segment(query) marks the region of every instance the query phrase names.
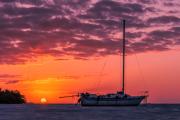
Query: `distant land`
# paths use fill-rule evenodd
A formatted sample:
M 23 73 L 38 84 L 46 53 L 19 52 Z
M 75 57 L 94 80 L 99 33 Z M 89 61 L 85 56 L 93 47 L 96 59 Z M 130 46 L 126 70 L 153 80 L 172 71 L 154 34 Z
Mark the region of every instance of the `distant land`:
M 0 89 L 0 104 L 21 104 L 26 103 L 25 97 L 18 91 L 16 90 L 9 90 L 5 89 L 5 90 Z

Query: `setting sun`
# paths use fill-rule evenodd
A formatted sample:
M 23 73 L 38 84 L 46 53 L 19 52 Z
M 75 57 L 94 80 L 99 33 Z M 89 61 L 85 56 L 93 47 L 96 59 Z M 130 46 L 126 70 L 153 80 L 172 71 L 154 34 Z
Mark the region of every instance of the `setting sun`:
M 44 104 L 47 102 L 47 99 L 45 98 L 41 98 L 40 101 L 43 105 Z

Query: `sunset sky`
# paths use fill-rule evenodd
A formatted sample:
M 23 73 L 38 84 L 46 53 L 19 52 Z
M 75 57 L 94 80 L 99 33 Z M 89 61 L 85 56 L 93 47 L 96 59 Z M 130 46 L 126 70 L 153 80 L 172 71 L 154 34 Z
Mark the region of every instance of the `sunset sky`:
M 145 91 L 149 91 L 149 102 L 156 103 L 180 103 L 180 12 L 180 0 L 0 0 L 0 88 L 5 89 L 19 90 L 26 98 L 28 102 L 39 103 L 42 98 L 46 98 L 48 103 L 76 103 L 76 98 L 58 99 L 59 96 L 73 95 L 82 92 L 90 92 L 100 94 L 116 92 L 121 90 L 122 68 L 121 52 L 122 46 L 122 19 L 126 20 L 126 43 L 127 48 L 126 65 L 126 92 L 131 95 L 138 95 Z

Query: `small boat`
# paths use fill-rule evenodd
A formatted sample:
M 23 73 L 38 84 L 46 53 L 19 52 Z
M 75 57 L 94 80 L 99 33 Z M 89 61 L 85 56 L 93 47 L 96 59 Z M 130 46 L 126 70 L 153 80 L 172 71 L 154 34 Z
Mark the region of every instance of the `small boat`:
M 82 93 L 81 92 L 79 101 L 82 106 L 136 106 L 140 104 L 141 102 L 146 96 L 131 96 L 126 94 L 122 92 L 116 92 L 118 93 L 111 94 L 99 95 L 87 93 Z
M 146 95 L 138 96 L 131 96 L 125 93 L 125 57 L 126 49 L 125 32 L 125 20 L 123 20 L 123 43 L 122 50 L 123 54 L 122 59 L 123 64 L 122 65 L 122 90 L 118 92 L 109 94 L 99 95 L 88 93 L 81 93 L 74 96 L 79 96 L 79 98 L 78 103 L 79 103 L 83 106 L 136 106 L 140 104 L 147 96 Z M 65 96 L 68 97 L 72 97 L 70 96 Z M 61 97 L 59 98 L 63 98 L 65 97 Z

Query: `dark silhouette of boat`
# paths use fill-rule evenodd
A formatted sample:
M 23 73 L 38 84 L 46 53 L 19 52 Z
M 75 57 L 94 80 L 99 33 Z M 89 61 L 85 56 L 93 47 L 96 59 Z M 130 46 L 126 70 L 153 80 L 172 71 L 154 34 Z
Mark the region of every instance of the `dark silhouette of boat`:
M 125 93 L 125 57 L 126 49 L 125 32 L 125 20 L 123 20 L 123 45 L 122 50 L 123 54 L 122 59 L 123 62 L 122 67 L 122 91 L 120 91 L 116 93 L 109 94 L 99 95 L 88 93 L 81 93 L 77 95 L 69 96 L 59 97 L 61 98 L 68 97 L 79 96 L 79 98 L 78 102 L 83 106 L 135 106 L 139 105 L 142 101 L 142 100 L 146 98 L 147 96 L 144 95 L 140 96 L 131 96 Z

